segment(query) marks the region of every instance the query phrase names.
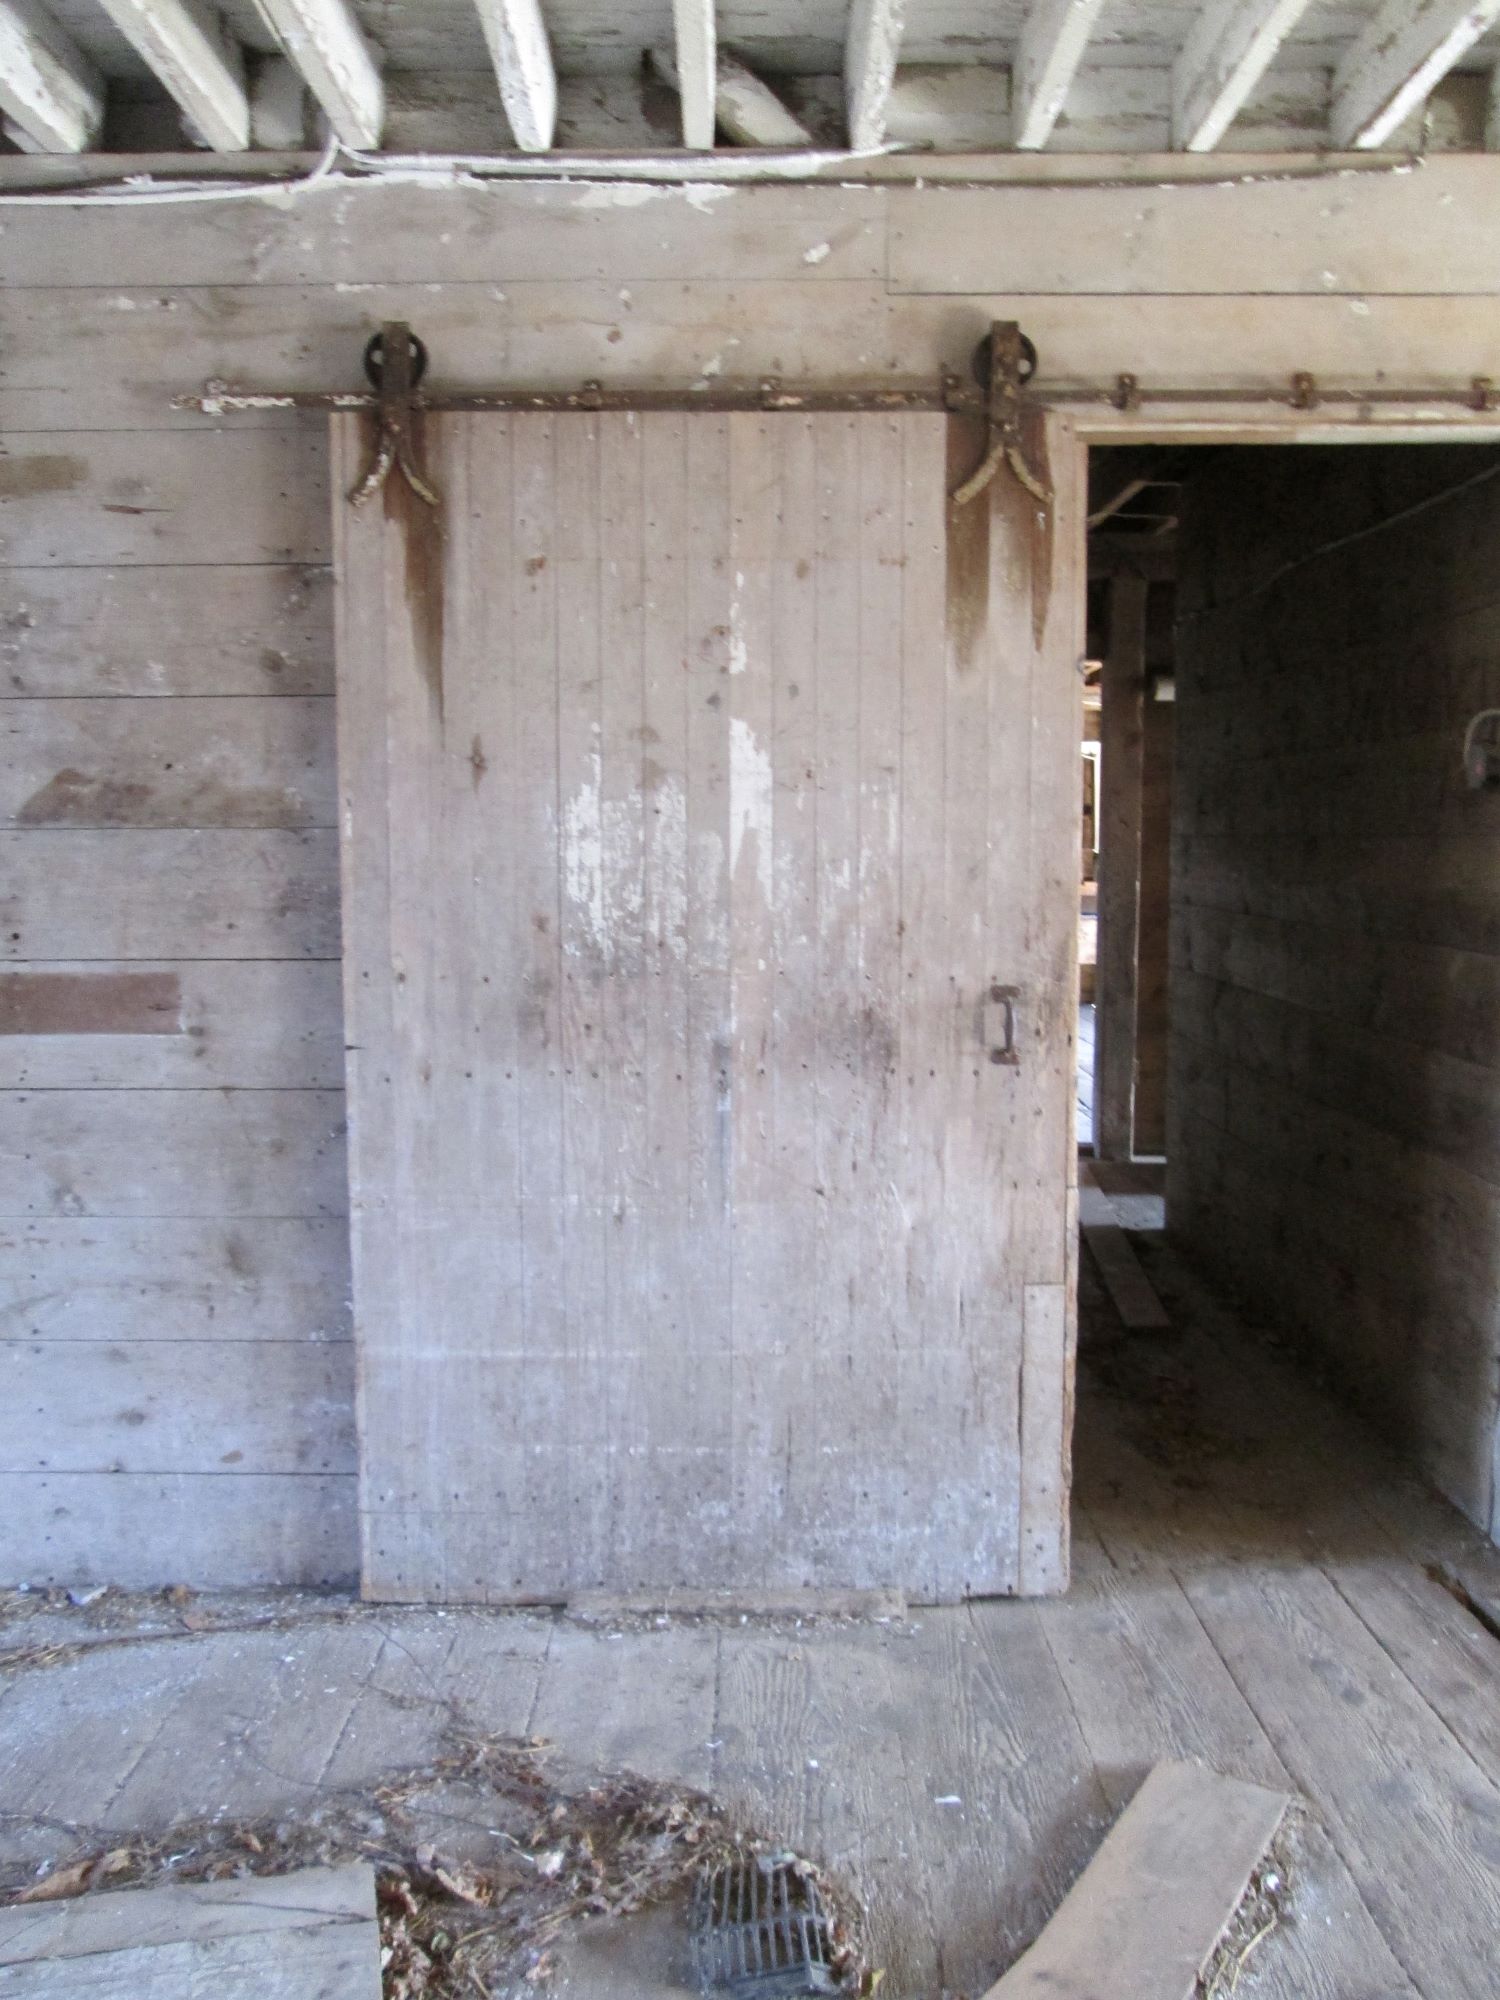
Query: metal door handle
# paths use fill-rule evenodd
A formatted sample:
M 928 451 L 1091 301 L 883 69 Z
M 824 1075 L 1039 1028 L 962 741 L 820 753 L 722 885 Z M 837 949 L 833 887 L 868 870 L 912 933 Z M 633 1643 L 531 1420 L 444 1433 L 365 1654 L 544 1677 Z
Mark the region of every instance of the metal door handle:
M 993 984 L 988 989 L 983 1010 L 983 1038 L 987 1046 L 989 1062 L 996 1065 L 1019 1066 L 1019 1053 L 1016 1040 L 1016 1005 L 1021 993 L 1016 986 Z

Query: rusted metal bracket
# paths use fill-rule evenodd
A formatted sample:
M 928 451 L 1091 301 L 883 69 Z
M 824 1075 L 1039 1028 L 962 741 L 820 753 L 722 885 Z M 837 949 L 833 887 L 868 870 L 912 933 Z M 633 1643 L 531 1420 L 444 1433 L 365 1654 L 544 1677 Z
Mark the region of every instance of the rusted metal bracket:
M 405 322 L 387 322 L 365 347 L 364 370 L 378 392 L 378 427 L 375 454 L 367 469 L 348 497 L 358 507 L 383 489 L 392 470 L 398 470 L 416 496 L 434 508 L 441 506 L 440 495 L 420 468 L 413 419 L 418 406 L 415 393 L 427 366 L 426 350 Z
M 1037 353 L 1015 322 L 996 322 L 975 356 L 975 364 L 984 388 L 989 440 L 986 455 L 975 471 L 950 496 L 955 507 L 965 506 L 989 488 L 1003 463 L 1029 494 L 1045 507 L 1054 497 L 1044 482 L 1037 478 L 1027 463 L 1021 422 L 1023 387 L 1036 369 Z
M 961 506 L 988 488 L 1003 463 L 1033 499 L 1046 506 L 1053 497 L 1026 458 L 1022 418 L 1037 360 L 1035 349 L 1013 321 L 996 323 L 973 357 L 977 385 L 945 369 L 937 384 L 914 382 L 839 388 L 784 383 L 770 376 L 749 384 L 717 381 L 671 388 L 585 383 L 575 388 L 523 387 L 425 392 L 426 349 L 407 324 L 392 321 L 367 343 L 364 366 L 371 388 L 333 391 L 250 389 L 211 379 L 198 394 L 175 396 L 171 407 L 218 417 L 230 412 L 296 410 L 375 413 L 379 420 L 375 456 L 350 497 L 357 504 L 382 489 L 394 468 L 426 504 L 437 507 L 441 498 L 423 471 L 417 417 L 421 412 L 736 411 L 823 413 L 948 411 L 985 417 L 989 442 L 982 465 L 950 497 Z M 1301 370 L 1290 379 L 1257 387 L 1145 385 L 1136 373 L 1119 372 L 1108 385 L 1052 385 L 1034 397 L 1037 405 L 1137 413 L 1148 407 L 1288 407 L 1307 413 L 1338 407 L 1369 418 L 1382 409 L 1441 405 L 1492 418 L 1500 409 L 1500 392 L 1488 375 L 1432 385 L 1327 385 Z

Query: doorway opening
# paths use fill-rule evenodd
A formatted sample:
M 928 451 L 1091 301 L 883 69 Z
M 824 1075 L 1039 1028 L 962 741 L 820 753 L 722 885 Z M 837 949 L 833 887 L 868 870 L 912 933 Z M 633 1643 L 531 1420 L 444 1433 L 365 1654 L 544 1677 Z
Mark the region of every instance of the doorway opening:
M 1362 1413 L 1480 1527 L 1495 1535 L 1500 1357 L 1500 849 L 1500 449 L 1454 444 L 1135 446 L 1091 453 L 1081 924 L 1080 1125 L 1084 1213 L 1124 1229 L 1159 1292 L 1172 1290 L 1171 1258 Z

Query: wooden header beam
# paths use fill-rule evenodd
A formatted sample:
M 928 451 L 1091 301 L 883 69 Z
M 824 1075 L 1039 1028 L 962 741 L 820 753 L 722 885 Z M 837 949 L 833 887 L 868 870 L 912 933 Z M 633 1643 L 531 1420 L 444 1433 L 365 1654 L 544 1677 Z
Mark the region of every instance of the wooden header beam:
M 52 153 L 84 152 L 95 143 L 103 122 L 106 86 L 92 63 L 57 21 L 35 0 L 0 0 L 0 107 L 38 149 Z

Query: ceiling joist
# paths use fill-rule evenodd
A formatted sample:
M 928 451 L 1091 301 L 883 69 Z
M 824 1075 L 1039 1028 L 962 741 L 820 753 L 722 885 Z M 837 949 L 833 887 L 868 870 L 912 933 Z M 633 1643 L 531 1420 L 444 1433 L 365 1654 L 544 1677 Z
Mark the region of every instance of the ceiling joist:
M 379 67 L 348 0 L 257 0 L 257 9 L 328 118 L 332 130 L 347 147 L 373 150 L 379 146 L 384 124 L 384 92 Z
M 251 140 L 251 116 L 242 48 L 227 32 L 219 18 L 196 0 L 100 0 L 101 6 L 180 107 L 195 133 L 216 152 L 246 151 Z
M 1215 148 L 1296 24 L 1306 12 L 1311 0 L 1216 0 L 1199 10 L 1172 70 L 1172 145 L 1178 150 L 1209 151 Z
M 35 0 L 0 0 L 0 106 L 25 140 L 42 152 L 75 154 L 93 146 L 102 126 L 106 88 L 96 69 L 57 21 Z
M 475 0 L 516 146 L 525 152 L 543 152 L 552 147 L 557 113 L 557 79 L 549 40 L 539 0 Z
M 798 150 L 812 146 L 812 134 L 771 89 L 743 63 L 722 50 L 717 51 L 713 114 L 717 128 L 731 141 L 739 146 Z M 676 58 L 670 49 L 656 49 L 651 52 L 652 67 L 671 88 L 680 89 Z
M 673 0 L 675 43 L 675 84 L 680 96 L 683 143 L 689 150 L 709 150 L 714 146 L 716 119 L 717 69 L 716 0 Z
M 895 75 L 904 26 L 905 0 L 852 0 L 848 17 L 845 46 L 845 91 L 849 144 L 854 151 L 877 150 L 885 141 L 887 105 Z
M 1500 19 L 1500 0 L 1389 0 L 1342 56 L 1334 75 L 1329 138 L 1334 149 L 1378 147 L 1385 141 L 1490 26 Z
M 1033 0 L 1019 42 L 1014 70 L 1014 146 L 1019 150 L 1038 150 L 1045 145 L 1055 126 L 1101 10 L 1103 0 Z

